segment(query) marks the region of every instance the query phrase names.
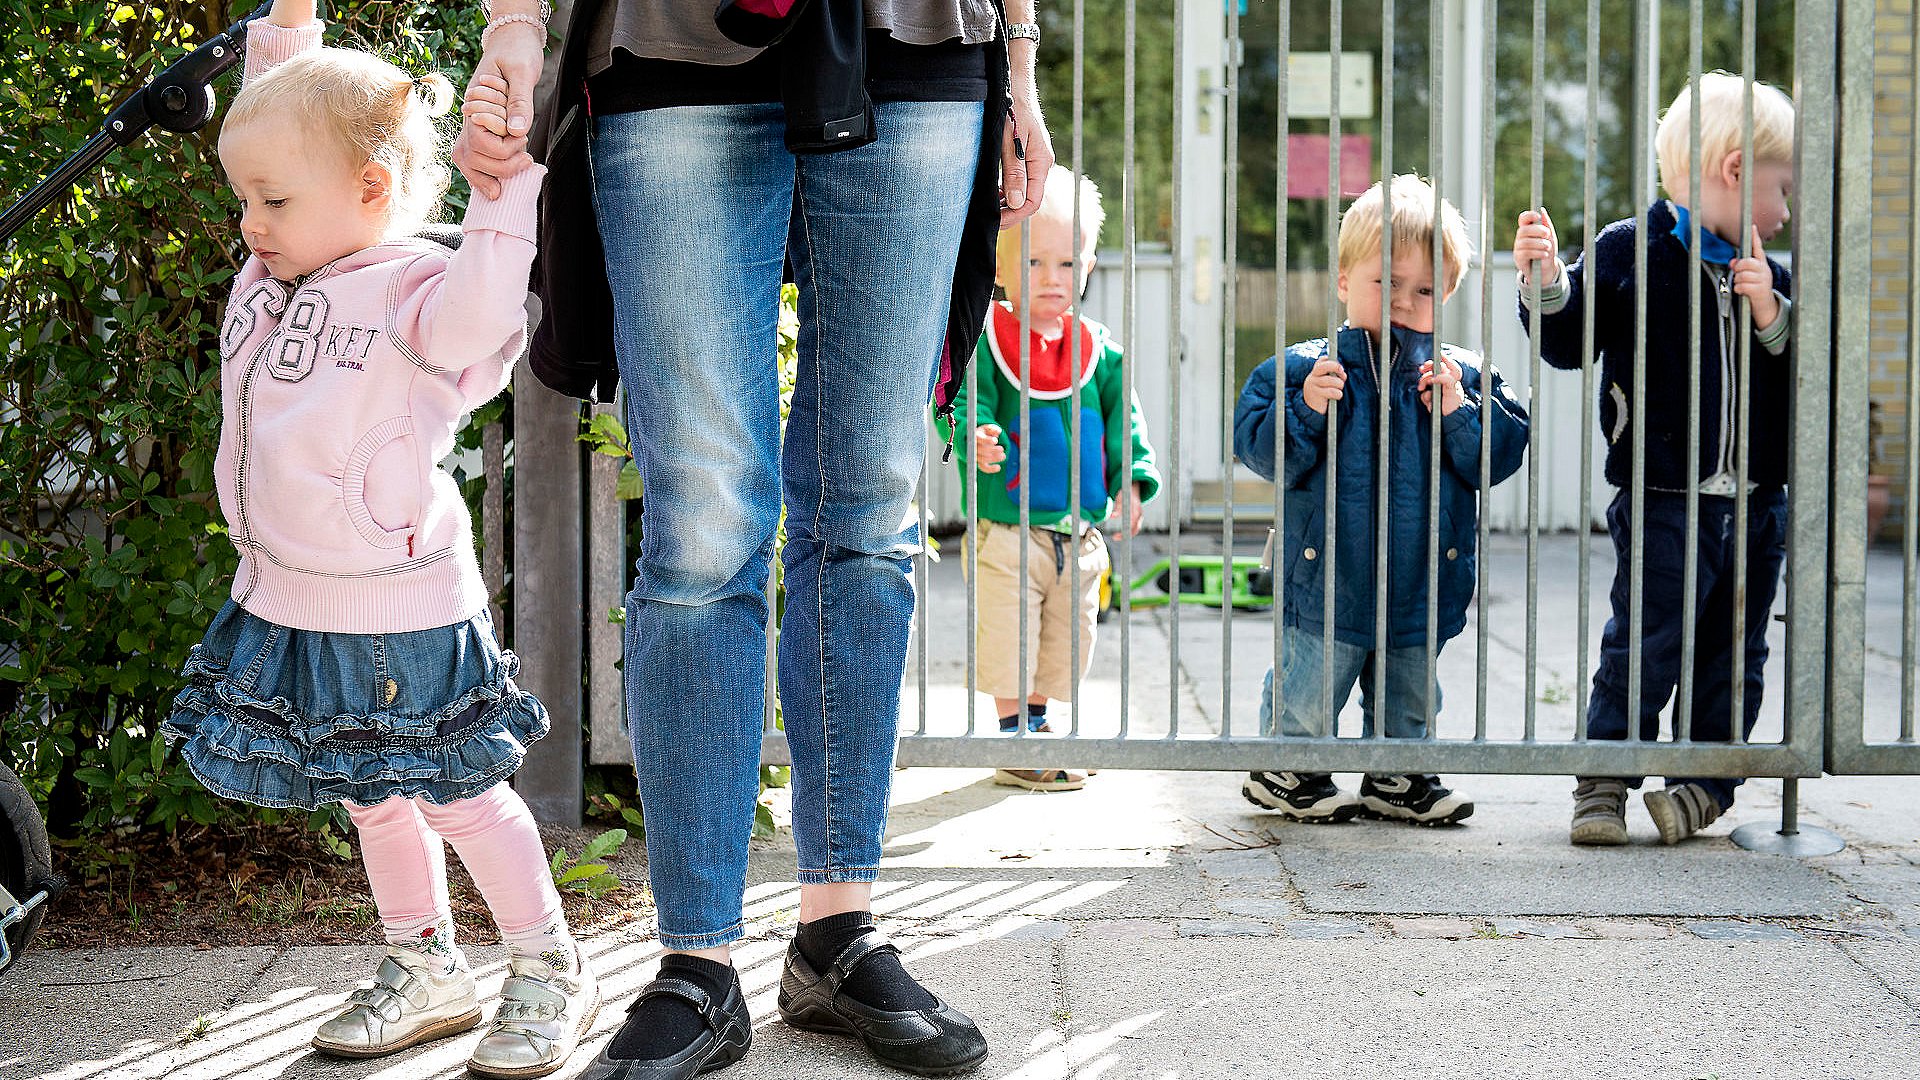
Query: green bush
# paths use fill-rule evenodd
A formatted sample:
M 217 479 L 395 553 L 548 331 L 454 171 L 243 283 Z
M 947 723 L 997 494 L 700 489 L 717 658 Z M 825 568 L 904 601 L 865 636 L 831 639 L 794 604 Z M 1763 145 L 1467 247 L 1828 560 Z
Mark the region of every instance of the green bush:
M 217 332 L 228 281 L 241 263 L 234 201 L 217 171 L 217 122 L 188 138 L 159 132 L 118 151 L 0 250 L 0 710 L 0 753 L 46 805 L 55 834 L 97 837 L 134 829 L 211 822 L 249 808 L 215 801 L 166 753 L 157 730 L 178 687 L 176 672 L 227 594 L 235 562 L 213 494 L 212 467 L 220 420 Z M 97 131 L 106 110 L 229 19 L 224 3 L 195 2 L 120 4 L 77 0 L 66 4 L 6 4 L 0 40 L 0 197 L 10 202 Z M 459 85 L 476 56 L 479 19 L 473 6 L 345 0 L 331 5 L 332 41 L 373 48 L 411 70 L 442 70 Z M 216 90 L 224 104 L 235 87 L 231 74 Z

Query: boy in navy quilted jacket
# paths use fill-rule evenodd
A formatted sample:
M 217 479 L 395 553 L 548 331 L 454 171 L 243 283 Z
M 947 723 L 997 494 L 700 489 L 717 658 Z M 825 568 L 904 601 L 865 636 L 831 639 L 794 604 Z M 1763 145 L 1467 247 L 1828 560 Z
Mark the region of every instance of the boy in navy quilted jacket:
M 1586 718 L 1589 739 L 1623 740 L 1635 713 L 1642 739 L 1657 739 L 1660 713 L 1675 693 L 1683 663 L 1693 664 L 1690 736 L 1699 741 L 1727 741 L 1731 731 L 1731 692 L 1736 649 L 1743 665 L 1743 733 L 1753 729 L 1763 695 L 1767 624 L 1785 556 L 1788 406 L 1792 375 L 1788 271 L 1761 247 L 1786 224 L 1794 174 L 1794 108 L 1784 92 L 1760 82 L 1754 85 L 1750 253 L 1739 250 L 1746 88 L 1742 78 L 1717 71 L 1700 76 L 1699 206 L 1688 207 L 1693 174 L 1691 88 L 1682 88 L 1657 127 L 1656 150 L 1665 197 L 1646 211 L 1646 326 L 1635 332 L 1636 220 L 1615 221 L 1596 236 L 1593 259 L 1562 265 L 1551 218 L 1544 208 L 1520 214 L 1513 249 L 1521 277 L 1521 322 L 1534 333 L 1530 276 L 1539 274 L 1538 332 L 1542 359 L 1554 367 L 1577 370 L 1583 362 L 1583 310 L 1591 289 L 1595 308 L 1595 345 L 1601 372 L 1600 425 L 1609 443 L 1605 476 L 1618 489 L 1606 515 L 1617 558 L 1611 603 Z M 1665 844 L 1691 837 L 1731 808 L 1739 778 L 1669 777 L 1663 789 L 1646 792 L 1643 800 Z M 1626 844 L 1625 800 L 1640 777 L 1578 777 L 1570 838 L 1577 845 Z M 1688 489 L 1698 496 L 1694 651 L 1684 656 L 1682 633 Z M 1637 706 L 1629 706 L 1631 585 L 1628 570 L 1634 532 L 1642 533 L 1640 682 Z M 1735 573 L 1740 444 L 1749 446 L 1745 575 Z M 1702 277 L 1700 323 L 1690 327 L 1691 250 L 1697 242 Z M 1630 517 L 1635 449 L 1643 456 L 1644 500 L 1638 531 Z M 1634 354 L 1645 344 L 1644 416 L 1634 416 Z M 1747 410 L 1738 408 L 1742 337 L 1751 379 Z M 1699 339 L 1699 396 L 1691 392 L 1689 341 Z M 1734 604 L 1744 595 L 1744 640 L 1734 639 Z M 1698 465 L 1688 471 L 1693 421 L 1698 422 Z
M 1266 676 L 1260 714 L 1262 731 L 1272 731 L 1276 710 L 1285 735 L 1324 737 L 1358 683 L 1365 735 L 1372 737 L 1377 719 L 1387 739 L 1424 739 L 1441 690 L 1426 684 L 1426 656 L 1462 631 L 1476 579 L 1477 502 L 1485 424 L 1490 442 L 1489 483 L 1498 483 L 1517 470 L 1528 443 L 1528 415 L 1473 352 L 1434 340 L 1435 290 L 1450 296 L 1464 274 L 1471 249 L 1460 213 L 1445 202 L 1436 221 L 1434 189 L 1417 175 L 1402 175 L 1368 189 L 1343 215 L 1338 240 L 1338 295 L 1348 314 L 1332 348 L 1324 338 L 1294 344 L 1286 350 L 1284 370 L 1271 358 L 1250 373 L 1235 410 L 1235 453 L 1254 472 L 1284 485 L 1284 514 L 1274 575 L 1285 609 L 1277 711 L 1274 672 Z M 1328 773 L 1277 769 L 1250 773 L 1241 787 L 1246 799 L 1297 821 L 1332 822 L 1363 815 L 1427 825 L 1456 824 L 1472 814 L 1474 804 L 1430 774 L 1367 774 L 1356 795 L 1339 789 Z M 1336 469 L 1335 541 L 1327 547 L 1326 495 L 1330 463 Z M 1383 218 L 1391 214 L 1392 280 L 1382 285 Z M 1442 417 L 1439 461 L 1432 458 L 1431 425 L 1435 407 Z M 1429 540 L 1438 532 L 1438 577 L 1427 580 Z M 1377 638 L 1376 598 L 1386 605 L 1386 640 Z M 1377 580 L 1377 543 L 1386 545 L 1387 581 Z M 1385 416 L 1389 458 L 1381 469 L 1379 435 Z M 1387 485 L 1387 520 L 1376 521 L 1381 484 Z M 1433 281 L 1435 246 L 1444 260 L 1444 282 Z M 1384 665 L 1385 700 L 1375 701 L 1376 673 Z M 1430 590 L 1437 620 L 1433 640 L 1428 637 Z M 1331 611 L 1323 574 L 1333 559 Z M 1431 502 L 1429 484 L 1437 471 L 1439 498 Z M 1338 415 L 1337 437 L 1329 437 L 1329 413 Z M 1332 622 L 1331 651 L 1322 635 Z

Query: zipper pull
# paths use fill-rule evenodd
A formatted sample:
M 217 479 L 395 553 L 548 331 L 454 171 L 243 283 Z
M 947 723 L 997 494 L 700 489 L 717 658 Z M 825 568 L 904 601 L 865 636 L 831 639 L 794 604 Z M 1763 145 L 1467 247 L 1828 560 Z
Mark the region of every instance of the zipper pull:
M 414 548 L 415 534 L 410 533 L 407 538 L 407 556 L 410 558 L 414 557 Z

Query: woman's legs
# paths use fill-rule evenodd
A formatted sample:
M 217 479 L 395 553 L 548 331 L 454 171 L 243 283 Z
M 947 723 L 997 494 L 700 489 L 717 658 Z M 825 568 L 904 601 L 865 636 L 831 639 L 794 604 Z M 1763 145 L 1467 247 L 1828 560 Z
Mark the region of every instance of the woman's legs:
M 793 820 L 804 906 L 818 910 L 853 903 L 856 893 L 819 891 L 818 886 L 873 881 L 881 856 L 905 655 L 915 602 L 910 566 L 922 543 L 911 507 L 924 456 L 928 403 L 948 318 L 952 272 L 977 158 L 982 106 L 977 103 L 896 102 L 877 105 L 878 141 L 856 150 L 801 158 L 788 247 L 799 295 L 798 373 L 782 460 L 789 536 L 783 552 L 787 597 L 779 650 L 779 694 L 793 761 Z
M 596 208 L 615 302 L 616 346 L 626 392 L 628 429 L 645 489 L 642 550 L 624 629 L 626 699 L 662 944 L 670 950 L 717 953 L 739 935 L 763 719 L 768 583 L 773 533 L 779 519 L 777 335 L 778 298 L 793 185 L 793 158 L 786 150 L 779 106 L 722 106 L 654 110 L 596 117 L 592 149 Z

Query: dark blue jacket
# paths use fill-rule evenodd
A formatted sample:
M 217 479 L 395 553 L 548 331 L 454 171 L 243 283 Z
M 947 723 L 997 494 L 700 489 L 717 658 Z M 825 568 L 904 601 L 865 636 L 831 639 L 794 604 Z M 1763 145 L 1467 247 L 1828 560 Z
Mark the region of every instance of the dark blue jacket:
M 1284 591 L 1285 624 L 1318 632 L 1324 624 L 1325 512 L 1327 417 L 1307 406 L 1298 388 L 1327 350 L 1326 338 L 1290 345 L 1286 357 L 1284 397 L 1276 393 L 1276 360 L 1267 359 L 1250 374 L 1235 409 L 1235 452 L 1250 469 L 1270 480 L 1276 478 L 1276 424 L 1284 417 L 1284 524 L 1275 554 L 1276 574 Z M 1473 352 L 1443 344 L 1443 353 L 1461 367 L 1466 401 L 1442 422 L 1439 510 L 1438 642 L 1461 632 L 1476 580 L 1477 503 L 1483 416 L 1492 409 L 1490 483 L 1499 483 L 1518 469 L 1528 443 L 1528 415 L 1494 372 L 1490 405 L 1481 393 L 1482 363 Z M 1339 331 L 1339 358 L 1348 380 L 1339 402 L 1334 634 L 1340 641 L 1370 649 L 1375 646 L 1376 478 L 1381 391 L 1377 355 L 1370 333 L 1348 326 Z M 1396 355 L 1390 378 L 1391 410 L 1388 528 L 1387 647 L 1419 646 L 1427 640 L 1430 417 L 1417 392 L 1419 367 L 1431 353 L 1433 337 L 1395 329 Z
M 1648 488 L 1679 492 L 1735 464 L 1737 411 L 1730 400 L 1737 389 L 1736 334 L 1753 332 L 1751 326 L 1738 327 L 1736 306 L 1722 269 L 1703 263 L 1700 323 L 1700 396 L 1696 408 L 1689 408 L 1689 258 L 1685 244 L 1673 234 L 1676 217 L 1665 199 L 1648 210 L 1645 455 Z M 1631 482 L 1633 436 L 1631 411 L 1635 344 L 1635 221 L 1631 218 L 1610 224 L 1596 236 L 1594 264 L 1586 267 L 1584 256 L 1567 268 L 1567 301 L 1556 313 L 1540 315 L 1541 358 L 1552 367 L 1577 370 L 1582 363 L 1584 290 L 1595 289 L 1595 341 L 1599 367 L 1599 415 L 1602 434 L 1609 440 L 1604 472 L 1609 483 L 1625 489 Z M 1763 486 L 1787 483 L 1792 351 L 1775 357 L 1755 340 L 1751 343 L 1752 374 L 1748 433 L 1750 480 Z M 1687 478 L 1686 461 L 1689 419 L 1699 417 L 1700 458 L 1697 476 Z M 1776 292 L 1791 296 L 1791 274 L 1770 258 Z M 1519 318 L 1529 334 L 1533 325 L 1523 297 Z

